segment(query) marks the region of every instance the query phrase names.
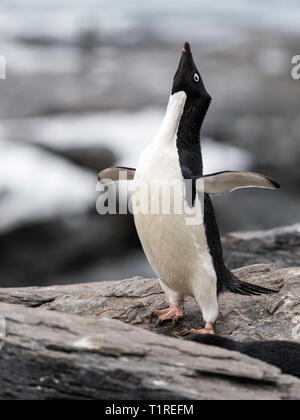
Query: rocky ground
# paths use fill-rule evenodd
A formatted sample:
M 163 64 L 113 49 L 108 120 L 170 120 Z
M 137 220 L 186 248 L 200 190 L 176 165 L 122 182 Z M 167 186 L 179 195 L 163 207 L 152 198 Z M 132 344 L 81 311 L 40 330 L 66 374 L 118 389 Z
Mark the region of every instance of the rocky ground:
M 229 400 L 233 399 L 256 400 L 282 400 L 297 399 L 300 394 L 300 381 L 293 377 L 282 375 L 279 369 L 237 353 L 166 337 L 162 340 L 160 336 L 118 321 L 105 318 L 85 317 L 27 308 L 19 305 L 11 305 L 0 303 L 0 313 L 9 313 L 7 320 L 7 338 L 0 354 L 0 399 L 111 399 L 115 400 L 134 399 L 146 399 L 150 400 L 171 399 Z
M 154 309 L 166 307 L 166 302 L 157 279 L 134 278 L 129 280 L 43 288 L 0 289 L 0 313 L 6 320 L 6 336 L 0 356 L 0 371 L 6 374 L 0 376 L 0 398 L 12 398 L 49 399 L 53 398 L 110 399 L 300 399 L 300 380 L 282 375 L 278 369 L 239 354 L 180 340 L 192 329 L 202 325 L 199 309 L 192 298 L 185 301 L 186 317 L 175 326 L 168 324 L 158 326 L 152 314 Z M 270 339 L 286 339 L 300 341 L 300 331 L 299 268 L 279 269 L 274 265 L 255 265 L 237 270 L 236 274 L 242 279 L 278 290 L 277 294 L 266 297 L 246 297 L 227 294 L 220 299 L 220 315 L 216 332 L 238 339 L 253 338 L 261 340 Z

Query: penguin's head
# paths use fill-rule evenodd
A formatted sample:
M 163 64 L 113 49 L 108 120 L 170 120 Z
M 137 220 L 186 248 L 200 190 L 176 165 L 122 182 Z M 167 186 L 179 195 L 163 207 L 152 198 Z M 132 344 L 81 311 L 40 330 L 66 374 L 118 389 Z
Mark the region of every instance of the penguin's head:
M 178 68 L 174 78 L 172 90 L 172 95 L 178 92 L 183 91 L 187 94 L 187 104 L 191 103 L 195 105 L 199 105 L 207 110 L 211 101 L 211 97 L 207 92 L 200 74 L 194 62 L 193 57 L 191 52 L 191 48 L 189 42 L 185 42 L 183 46 L 182 53 Z

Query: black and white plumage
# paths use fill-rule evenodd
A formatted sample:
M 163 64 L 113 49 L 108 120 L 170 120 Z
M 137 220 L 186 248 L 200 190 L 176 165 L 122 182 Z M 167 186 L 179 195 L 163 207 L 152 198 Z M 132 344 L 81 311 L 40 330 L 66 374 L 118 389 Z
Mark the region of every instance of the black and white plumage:
M 193 60 L 189 44 L 185 43 L 177 72 L 176 72 L 167 111 L 159 131 L 140 157 L 136 170 L 129 168 L 110 168 L 100 173 L 100 180 L 111 177 L 113 181 L 117 180 L 119 170 L 126 171 L 129 179 L 134 178 L 134 182 L 142 182 L 146 190 L 155 179 L 161 186 L 177 181 L 185 185 L 187 180 L 191 180 L 192 186 L 191 198 L 177 191 L 172 200 L 179 202 L 187 201 L 189 206 L 199 210 L 201 221 L 194 225 L 187 224 L 185 214 L 141 214 L 140 209 L 140 196 L 134 194 L 132 200 L 136 227 L 146 256 L 160 280 L 162 286 L 170 302 L 170 308 L 155 312 L 160 320 L 176 320 L 184 315 L 183 300 L 186 295 L 193 296 L 201 308 L 206 327 L 201 333 L 213 332 L 218 313 L 218 295 L 225 291 L 247 295 L 273 293 L 273 291 L 241 281 L 228 270 L 224 263 L 220 237 L 212 203 L 209 194 L 220 194 L 229 192 L 238 188 L 253 187 L 275 189 L 280 186 L 270 179 L 258 174 L 230 172 L 208 175 L 203 175 L 203 168 L 200 138 L 201 127 L 209 107 L 211 100 Z
M 281 369 L 283 373 L 292 375 L 300 378 L 300 343 L 281 341 L 260 341 L 238 342 L 231 339 L 220 336 L 194 334 L 187 337 L 186 340 L 193 341 L 202 344 L 224 348 L 233 351 L 239 352 L 273 365 Z

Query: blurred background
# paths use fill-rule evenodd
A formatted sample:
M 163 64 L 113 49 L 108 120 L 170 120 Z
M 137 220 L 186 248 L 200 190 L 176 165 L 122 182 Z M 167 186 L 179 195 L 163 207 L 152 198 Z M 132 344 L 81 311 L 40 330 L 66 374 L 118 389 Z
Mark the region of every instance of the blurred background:
M 105 167 L 118 164 L 135 167 L 139 154 L 155 133 L 163 117 L 183 42 L 189 40 L 197 64 L 213 101 L 204 126 L 203 141 L 205 172 L 233 169 L 255 170 L 271 176 L 282 184 L 282 191 L 240 191 L 214 200 L 221 233 L 239 230 L 260 230 L 299 222 L 300 183 L 300 82 L 291 79 L 292 57 L 300 52 L 299 42 L 300 0 L 273 1 L 269 0 L 185 0 L 166 0 L 162 1 L 122 0 L 2 0 L 0 6 L 0 54 L 7 59 L 7 79 L 0 82 L 0 287 L 60 284 L 128 278 L 135 275 L 151 276 L 152 272 L 140 248 L 131 216 L 99 216 L 95 211 L 97 173 Z

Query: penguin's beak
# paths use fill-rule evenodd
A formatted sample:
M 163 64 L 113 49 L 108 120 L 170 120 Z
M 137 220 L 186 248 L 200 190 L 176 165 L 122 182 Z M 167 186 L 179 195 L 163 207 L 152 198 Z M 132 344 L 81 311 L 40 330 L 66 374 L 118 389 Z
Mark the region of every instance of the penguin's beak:
M 209 105 L 211 99 L 205 88 L 203 81 L 199 72 L 194 62 L 191 50 L 191 46 L 187 41 L 183 45 L 182 52 L 178 68 L 174 78 L 172 90 L 172 95 L 178 92 L 182 91 L 186 93 L 187 97 L 187 103 L 197 100 L 199 104 L 200 102 L 204 104 L 204 103 Z
M 183 46 L 183 50 L 182 48 L 183 53 L 187 53 L 185 54 L 191 53 L 191 48 L 189 43 L 187 42 L 185 42 Z
M 192 74 L 195 67 L 191 51 L 191 47 L 189 43 L 185 42 L 183 45 L 182 52 L 178 68 L 174 77 L 174 80 L 172 90 L 172 94 L 176 93 L 180 91 L 186 91 L 186 80 L 189 75 Z
M 187 42 L 185 42 L 182 49 L 182 53 L 178 69 L 179 72 L 180 70 L 186 72 L 193 71 L 194 68 L 196 68 L 193 58 L 190 44 Z

